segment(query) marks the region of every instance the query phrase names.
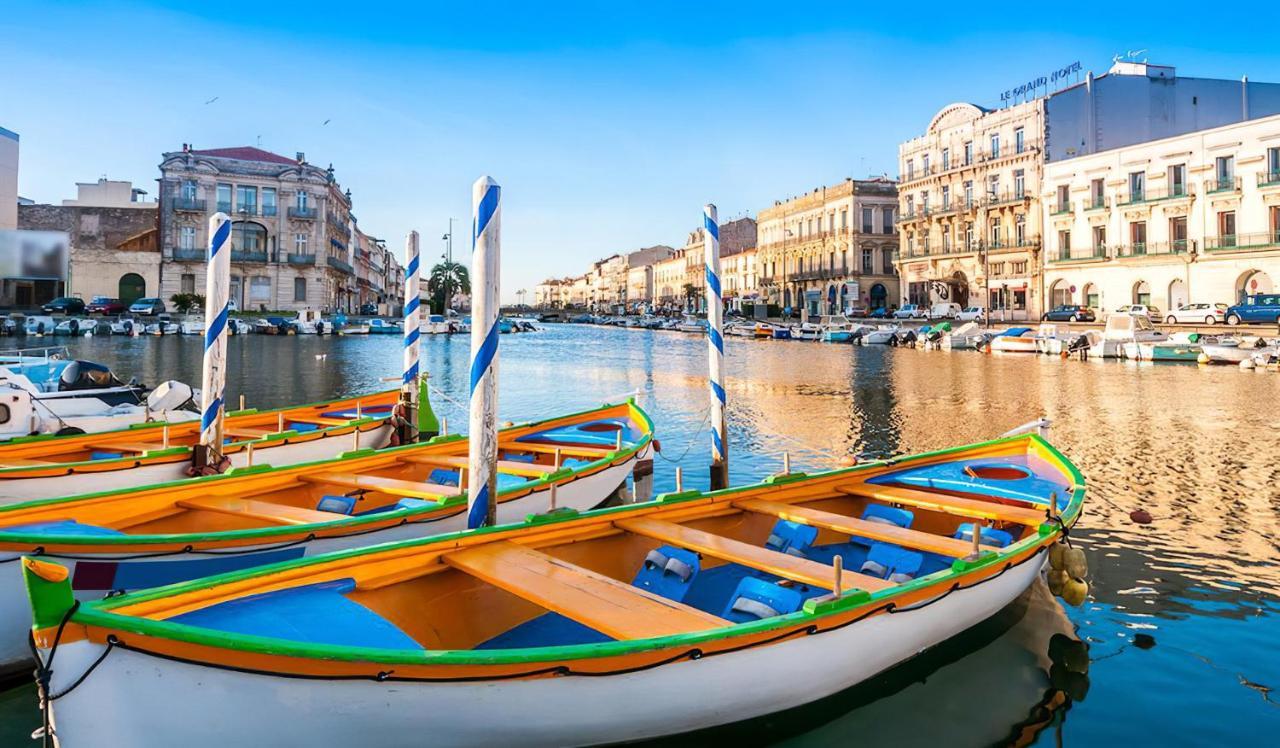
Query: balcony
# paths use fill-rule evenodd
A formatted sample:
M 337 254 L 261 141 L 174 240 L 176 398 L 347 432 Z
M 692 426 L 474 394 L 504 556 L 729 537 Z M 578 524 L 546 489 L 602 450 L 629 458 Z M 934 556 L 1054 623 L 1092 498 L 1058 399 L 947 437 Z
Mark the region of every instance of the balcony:
M 1015 191 L 996 194 L 997 193 L 988 193 L 986 199 L 985 205 L 988 207 L 995 207 L 1014 204 L 1028 200 L 1030 196 L 1024 191 Z
M 1087 212 L 1090 211 L 1106 209 L 1110 207 L 1110 198 L 1103 196 L 1093 195 L 1084 203 L 1083 210 Z
M 207 209 L 207 201 L 190 198 L 177 197 L 171 199 L 171 209 L 178 212 L 190 212 L 205 213 Z
M 990 242 L 987 246 L 988 252 L 998 252 L 1018 250 L 1038 248 L 1041 244 L 1041 239 L 1039 235 L 1024 236 L 1022 239 L 1000 239 Z
M 1194 192 L 1188 184 L 1172 185 L 1168 188 L 1148 189 L 1137 191 L 1132 191 L 1127 195 L 1120 197 L 1119 206 L 1130 206 L 1170 200 L 1187 199 L 1193 197 Z
M 1072 204 L 1069 200 L 1064 203 L 1057 203 L 1053 205 L 1050 212 L 1050 216 L 1062 216 L 1074 214 L 1074 209 Z
M 1212 237 L 1206 237 L 1204 241 L 1205 252 L 1212 253 L 1254 251 L 1269 249 L 1280 246 L 1280 229 L 1270 232 L 1247 234 L 1223 235 Z
M 231 255 L 231 261 L 241 263 L 258 263 L 265 264 L 268 260 L 268 255 L 266 251 L 246 251 L 232 250 Z
M 1063 256 L 1059 253 L 1052 256 L 1048 259 L 1050 264 L 1062 264 L 1078 262 L 1090 262 L 1103 261 L 1108 259 L 1107 249 L 1104 245 L 1080 250 L 1068 250 L 1067 255 Z
M 1115 254 L 1116 258 L 1129 258 L 1155 256 L 1186 255 L 1190 246 L 1188 240 L 1173 240 L 1175 241 L 1138 243 L 1117 246 Z
M 349 264 L 332 256 L 326 258 L 328 266 L 348 275 L 353 275 L 354 273 L 353 267 Z
M 261 215 L 264 217 L 274 217 L 278 215 L 278 207 L 275 205 L 263 205 L 261 209 Z
M 171 256 L 175 261 L 198 262 L 203 262 L 207 260 L 206 250 L 194 248 L 180 248 L 176 247 L 171 249 Z
M 1257 187 L 1269 187 L 1280 186 L 1280 170 L 1272 169 L 1258 173 L 1257 178 Z
M 287 217 L 291 219 L 316 220 L 317 216 L 317 212 L 315 208 L 294 206 L 287 209 Z
M 236 208 L 235 214 L 240 217 L 249 217 L 256 216 L 258 213 L 256 204 L 252 204 L 250 205 L 241 205 Z
M 288 264 L 295 266 L 314 266 L 316 263 L 316 255 L 310 254 L 288 253 L 287 258 Z
M 1204 183 L 1205 194 L 1218 194 L 1239 193 L 1241 189 L 1241 179 L 1238 177 L 1217 177 Z

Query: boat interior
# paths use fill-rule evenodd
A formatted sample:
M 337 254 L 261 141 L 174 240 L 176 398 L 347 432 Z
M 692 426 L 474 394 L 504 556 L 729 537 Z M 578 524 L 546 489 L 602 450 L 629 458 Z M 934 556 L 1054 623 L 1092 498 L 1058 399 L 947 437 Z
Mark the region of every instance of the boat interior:
M 121 606 L 113 611 L 237 634 L 264 636 L 314 644 L 417 650 L 505 650 L 663 637 L 758 621 L 801 611 L 807 602 L 860 591 L 878 593 L 951 569 L 955 561 L 1006 548 L 1037 533 L 1052 501 L 1056 514 L 1069 506 L 1075 485 L 1066 468 L 1040 452 L 1044 443 L 1029 438 L 1003 442 L 1001 450 L 949 455 L 924 464 L 882 467 L 797 478 L 737 490 L 588 513 L 566 523 L 530 521 L 501 532 L 391 545 L 367 555 L 302 566 Z
M 468 440 L 457 438 L 332 462 L 248 474 L 237 480 L 200 481 L 142 491 L 125 491 L 70 501 L 45 501 L 0 508 L 0 532 L 38 533 L 43 536 L 91 536 L 208 533 L 342 521 L 357 517 L 397 520 L 403 514 L 455 506 L 465 490 Z M 503 493 L 523 495 L 519 489 L 549 477 L 563 481 L 595 462 L 642 443 L 650 432 L 628 413 L 629 405 L 620 405 L 540 425 L 512 428 L 499 433 L 497 479 L 500 502 Z

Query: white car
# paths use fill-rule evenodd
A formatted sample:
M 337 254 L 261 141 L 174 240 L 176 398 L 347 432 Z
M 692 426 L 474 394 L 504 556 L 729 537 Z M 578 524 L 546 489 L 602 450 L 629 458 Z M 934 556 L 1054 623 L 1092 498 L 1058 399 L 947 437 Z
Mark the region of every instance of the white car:
M 1166 317 L 1165 321 L 1171 324 L 1175 323 L 1192 324 L 1204 324 L 1209 325 L 1223 323 L 1228 305 L 1224 303 L 1192 303 L 1183 305 L 1179 309 L 1170 311 Z
M 928 310 L 921 306 L 914 304 L 906 304 L 892 314 L 894 319 L 925 319 L 928 314 Z
M 945 319 L 956 319 L 962 310 L 958 304 L 945 302 L 941 302 L 933 304 L 928 313 L 928 319 L 932 320 Z
M 1137 304 L 1132 304 L 1119 307 L 1114 311 L 1118 314 L 1128 314 L 1132 316 L 1145 316 L 1153 323 L 1161 321 L 1161 312 L 1156 306 Z
M 985 316 L 985 309 L 981 306 L 970 306 L 959 312 L 956 316 L 957 320 L 963 322 L 979 322 L 983 320 Z

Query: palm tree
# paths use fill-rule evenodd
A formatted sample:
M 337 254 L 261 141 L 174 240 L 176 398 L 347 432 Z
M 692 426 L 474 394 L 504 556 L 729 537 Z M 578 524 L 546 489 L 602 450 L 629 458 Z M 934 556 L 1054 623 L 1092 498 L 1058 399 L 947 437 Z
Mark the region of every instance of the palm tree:
M 468 269 L 460 263 L 446 261 L 437 264 L 432 267 L 427 283 L 427 289 L 431 296 L 433 309 L 438 313 L 444 313 L 449 302 L 456 293 L 469 294 L 471 290 Z
M 686 283 L 683 287 L 683 291 L 686 302 L 686 309 L 696 309 L 696 302 L 699 290 L 693 283 Z

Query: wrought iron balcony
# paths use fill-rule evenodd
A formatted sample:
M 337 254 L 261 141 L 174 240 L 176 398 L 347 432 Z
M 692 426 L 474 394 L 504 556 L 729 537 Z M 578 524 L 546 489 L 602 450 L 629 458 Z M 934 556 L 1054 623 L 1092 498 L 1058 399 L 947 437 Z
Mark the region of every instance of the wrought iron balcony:
M 237 216 L 244 217 L 257 216 L 257 208 L 256 204 L 251 204 L 249 205 L 241 205 L 237 207 L 235 212 Z
M 1115 257 L 1122 258 L 1186 254 L 1191 244 L 1186 240 L 1175 240 L 1166 242 L 1157 242 L 1135 243 L 1127 245 L 1116 246 Z
M 291 206 L 287 210 L 287 216 L 292 219 L 298 219 L 313 220 L 317 218 L 317 212 L 316 208 Z
M 231 262 L 248 263 L 266 263 L 268 260 L 268 255 L 266 251 L 254 251 L 232 250 L 231 257 Z
M 354 271 L 352 266 L 344 261 L 332 256 L 328 256 L 326 259 L 329 266 L 347 275 L 353 275 Z
M 179 261 L 183 261 L 204 262 L 207 258 L 207 253 L 205 249 L 199 248 L 186 248 L 176 247 L 171 249 L 171 255 L 174 260 Z
M 1268 170 L 1257 173 L 1257 185 L 1260 187 L 1280 186 L 1280 170 Z
M 207 209 L 207 201 L 191 198 L 178 197 L 171 199 L 171 207 L 173 211 L 205 213 Z
M 261 208 L 261 215 L 264 217 L 273 217 L 278 215 L 278 207 L 275 205 L 263 205 Z
M 1164 188 L 1152 189 L 1148 188 L 1138 191 L 1132 191 L 1128 194 L 1120 198 L 1119 205 L 1126 206 L 1170 200 L 1187 199 L 1193 197 L 1194 191 L 1189 185 L 1182 184 Z
M 314 266 L 316 263 L 316 254 L 310 254 L 288 253 L 287 258 L 288 264 L 296 266 Z
M 1275 248 L 1280 246 L 1280 229 L 1269 232 L 1243 234 L 1223 235 L 1205 238 L 1204 243 L 1206 252 L 1222 252 L 1255 251 Z
M 230 214 L 232 213 L 232 206 L 230 202 L 218 201 L 216 205 L 216 210 L 219 212 Z
M 1084 211 L 1090 211 L 1110 208 L 1110 198 L 1105 196 L 1091 195 L 1085 203 L 1083 207 Z
M 1219 177 L 1205 182 L 1205 194 L 1215 194 L 1237 192 L 1241 191 L 1241 179 L 1238 177 Z
M 1050 214 L 1052 216 L 1070 215 L 1074 213 L 1074 207 L 1070 200 L 1069 200 L 1064 203 L 1055 203 L 1052 208 Z
M 1020 192 L 1018 191 L 999 193 L 987 193 L 985 205 L 989 207 L 994 207 L 1012 204 L 1029 200 L 1030 195 L 1024 190 Z
M 1088 262 L 1108 259 L 1107 247 L 1105 245 L 1076 250 L 1068 250 L 1065 255 L 1060 252 L 1055 254 L 1048 259 L 1051 264 L 1062 264 L 1074 262 Z

